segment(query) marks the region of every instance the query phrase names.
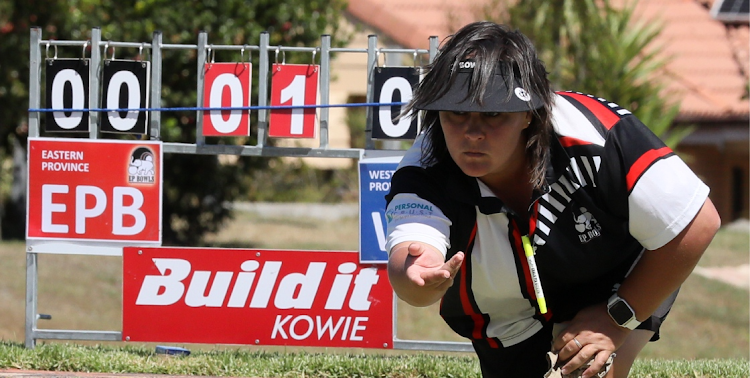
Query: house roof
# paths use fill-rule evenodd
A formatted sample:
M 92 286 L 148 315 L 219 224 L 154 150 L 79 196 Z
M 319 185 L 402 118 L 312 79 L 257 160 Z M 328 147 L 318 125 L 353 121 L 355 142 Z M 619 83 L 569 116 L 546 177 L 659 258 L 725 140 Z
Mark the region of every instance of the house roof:
M 710 8 L 716 0 L 639 0 L 633 16 L 637 21 L 659 22 L 663 29 L 653 45 L 669 58 L 663 76 L 666 88 L 681 103 L 678 119 L 688 121 L 747 121 L 750 117 L 750 103 L 747 98 L 743 99 L 748 87 L 750 67 L 750 29 L 747 22 L 726 24 L 713 18 L 710 13 Z M 405 48 L 426 48 L 429 36 L 436 36 L 441 40 L 462 26 L 480 18 L 482 7 L 492 0 L 349 0 L 348 12 L 354 17 Z

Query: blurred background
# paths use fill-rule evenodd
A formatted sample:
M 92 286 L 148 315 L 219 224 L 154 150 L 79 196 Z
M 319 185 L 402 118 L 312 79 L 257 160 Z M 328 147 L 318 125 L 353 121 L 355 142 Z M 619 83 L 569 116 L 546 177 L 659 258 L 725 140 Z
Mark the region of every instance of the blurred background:
M 506 23 L 528 35 L 536 45 L 556 89 L 593 93 L 631 110 L 671 146 L 711 188 L 711 197 L 725 225 L 685 287 L 663 332 L 671 335 L 647 350 L 646 357 L 748 357 L 748 174 L 750 163 L 750 104 L 748 100 L 750 61 L 748 0 L 532 0 L 520 1 L 498 0 L 275 0 L 129 0 L 0 0 L 0 235 L 0 339 L 23 340 L 26 195 L 26 147 L 29 100 L 29 28 L 41 27 L 43 40 L 88 40 L 93 28 L 101 28 L 102 41 L 150 42 L 154 31 L 162 32 L 165 44 L 195 44 L 199 32 L 207 31 L 209 44 L 257 45 L 260 32 L 269 32 L 271 46 L 319 46 L 321 34 L 331 34 L 333 47 L 367 48 L 368 35 L 377 35 L 379 48 L 427 49 L 430 35 L 441 40 L 468 22 L 485 19 Z M 280 158 L 165 154 L 164 163 L 163 245 L 185 246 L 228 246 L 265 248 L 338 249 L 358 249 L 357 206 L 359 192 L 356 160 L 327 158 Z M 40 262 L 40 312 L 53 314 L 52 320 L 39 326 L 55 328 L 118 329 L 120 322 L 121 261 L 116 257 L 44 256 Z M 196 107 L 196 50 L 165 51 L 163 59 L 162 107 Z M 332 55 L 330 104 L 365 103 L 368 77 L 366 55 L 341 54 Z M 330 109 L 329 137 L 331 148 L 361 148 L 365 147 L 366 110 L 354 107 Z M 436 309 L 402 309 L 403 338 L 454 338 L 436 317 Z M 196 112 L 162 112 L 161 139 L 166 142 L 195 142 Z M 333 210 L 311 210 L 307 216 L 288 215 L 280 205 L 261 212 L 239 205 L 265 203 L 326 204 L 348 208 L 340 218 L 319 220 L 314 214 Z M 257 114 L 251 113 L 251 137 L 222 139 L 216 143 L 246 145 L 255 144 Z M 427 63 L 407 56 L 384 56 L 382 63 L 391 66 L 413 66 Z M 59 47 L 60 58 L 81 58 L 81 49 Z M 309 54 L 286 53 L 287 63 L 309 63 Z M 116 56 L 123 59 L 142 58 L 138 49 L 120 49 Z M 216 51 L 216 61 L 239 61 L 236 52 Z M 409 326 L 418 318 L 436 319 L 419 327 Z M 253 104 L 257 104 L 257 88 L 253 88 Z M 248 57 L 257 68 L 257 55 Z M 287 141 L 270 141 L 281 146 Z

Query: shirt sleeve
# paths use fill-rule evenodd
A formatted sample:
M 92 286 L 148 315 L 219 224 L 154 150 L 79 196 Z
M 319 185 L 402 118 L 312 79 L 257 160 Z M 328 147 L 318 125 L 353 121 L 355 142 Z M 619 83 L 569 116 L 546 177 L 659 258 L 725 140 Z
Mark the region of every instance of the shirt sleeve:
M 631 192 L 628 200 L 629 206 L 629 225 L 630 233 L 646 248 L 650 250 L 662 247 L 679 234 L 692 220 L 698 213 L 709 194 L 709 189 L 687 166 L 678 156 L 673 155 L 667 158 L 656 161 L 648 170 L 643 173 Z
M 412 193 L 400 193 L 395 195 L 388 205 L 386 211 L 387 228 L 386 249 L 389 253 L 394 246 L 400 243 L 410 241 L 422 242 L 432 246 L 441 252 L 445 258 L 450 247 L 449 239 L 451 222 L 436 205 Z
M 427 169 L 421 164 L 422 145 L 424 141 L 424 133 L 416 138 L 413 145 L 405 154 L 391 180 L 391 189 L 386 197 L 387 203 L 386 214 L 387 229 L 386 240 L 386 250 L 390 252 L 393 247 L 399 243 L 411 241 L 420 242 L 433 246 L 445 256 L 450 246 L 450 228 L 452 223 L 448 217 L 441 208 L 440 204 L 444 201 L 441 190 L 442 186 L 435 178 L 434 174 L 428 174 Z
M 612 209 L 619 209 L 622 216 L 627 217 L 630 234 L 647 249 L 652 250 L 662 247 L 679 234 L 695 217 L 708 196 L 709 189 L 682 160 L 641 122 L 634 116 L 627 116 L 613 126 L 604 145 L 605 154 L 602 181 L 602 193 L 608 200 Z

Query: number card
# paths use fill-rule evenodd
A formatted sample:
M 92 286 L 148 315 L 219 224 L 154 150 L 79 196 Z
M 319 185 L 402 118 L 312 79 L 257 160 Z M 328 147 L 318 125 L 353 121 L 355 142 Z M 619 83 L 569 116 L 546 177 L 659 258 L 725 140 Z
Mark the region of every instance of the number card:
M 46 109 L 89 109 L 89 59 L 47 59 L 46 64 Z M 89 111 L 55 111 L 46 113 L 45 132 L 89 132 Z
M 418 68 L 412 67 L 380 67 L 375 69 L 373 83 L 374 94 L 373 98 L 380 103 L 409 102 L 412 98 L 412 87 L 418 83 Z M 417 117 L 407 116 L 397 119 L 403 107 L 399 106 L 379 106 L 374 108 L 373 116 L 372 135 L 372 139 L 414 139 L 418 133 Z
M 270 106 L 290 106 L 315 105 L 317 101 L 318 79 L 319 65 L 297 65 L 273 64 L 272 83 Z M 298 138 L 315 138 L 315 126 L 316 108 L 271 109 L 270 114 L 269 137 Z
M 250 106 L 251 89 L 251 63 L 209 63 L 205 65 L 204 88 L 204 107 L 215 108 L 238 108 Z M 203 136 L 250 136 L 249 110 L 217 110 L 203 111 Z
M 150 78 L 150 62 L 142 61 L 106 60 L 103 65 L 102 76 L 103 80 L 102 103 L 102 108 L 109 109 L 137 109 L 124 111 L 108 111 L 101 116 L 101 132 L 140 134 L 146 135 L 147 126 L 147 111 L 136 110 L 148 107 L 148 102 Z

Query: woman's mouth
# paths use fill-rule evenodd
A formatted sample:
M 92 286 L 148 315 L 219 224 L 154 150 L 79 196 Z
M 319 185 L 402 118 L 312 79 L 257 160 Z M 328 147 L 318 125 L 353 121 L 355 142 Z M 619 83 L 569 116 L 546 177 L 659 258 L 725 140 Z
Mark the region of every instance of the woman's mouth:
M 474 151 L 466 151 L 465 153 L 464 151 L 464 155 L 468 157 L 480 157 L 486 154 L 483 153 Z

